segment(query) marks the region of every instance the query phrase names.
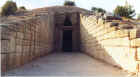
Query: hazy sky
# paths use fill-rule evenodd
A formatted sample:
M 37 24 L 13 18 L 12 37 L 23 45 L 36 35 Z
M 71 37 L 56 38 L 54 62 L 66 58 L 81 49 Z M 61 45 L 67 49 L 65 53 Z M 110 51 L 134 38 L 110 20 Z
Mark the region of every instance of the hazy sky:
M 104 8 L 106 10 L 110 12 L 112 12 L 114 8 L 118 5 L 123 5 L 125 4 L 125 0 L 75 0 L 77 6 L 83 8 L 87 9 L 91 9 L 92 6 Z M 26 6 L 26 8 L 31 9 L 44 7 L 48 6 L 59 5 L 63 5 L 63 4 L 65 0 L 14 0 L 12 1 L 16 1 L 18 6 Z M 128 0 L 129 3 L 133 6 L 136 11 L 136 13 L 140 13 L 140 0 Z M 4 3 L 8 0 L 0 0 L 0 8 Z

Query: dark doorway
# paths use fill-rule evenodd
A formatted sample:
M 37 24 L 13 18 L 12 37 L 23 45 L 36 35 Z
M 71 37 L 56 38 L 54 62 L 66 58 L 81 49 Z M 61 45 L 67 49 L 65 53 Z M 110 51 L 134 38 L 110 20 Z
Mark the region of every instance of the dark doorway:
M 72 51 L 72 30 L 64 30 L 63 33 L 63 51 L 69 51 L 67 52 Z

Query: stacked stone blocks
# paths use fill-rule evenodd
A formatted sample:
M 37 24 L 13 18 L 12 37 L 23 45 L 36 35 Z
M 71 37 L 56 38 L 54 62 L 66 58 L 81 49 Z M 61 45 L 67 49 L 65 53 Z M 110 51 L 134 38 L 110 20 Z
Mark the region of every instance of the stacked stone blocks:
M 135 72 L 136 70 L 138 57 L 140 56 L 136 54 L 140 54 L 139 50 L 140 48 L 140 38 L 139 33 L 140 29 L 135 29 L 137 28 L 131 29 L 120 29 L 116 26 L 112 26 L 109 24 L 113 22 L 108 22 L 104 23 L 104 20 L 101 19 L 97 20 L 95 15 L 85 15 L 81 14 L 81 26 L 80 24 L 81 32 L 81 49 L 84 53 L 85 52 L 91 56 L 93 56 L 93 57 L 101 60 L 108 63 L 121 68 L 128 71 Z M 97 22 L 98 20 L 98 24 Z
M 53 43 L 53 39 L 52 32 L 47 32 L 48 29 L 51 29 L 53 32 L 53 28 L 49 28 L 54 26 L 49 26 L 51 25 L 47 22 L 43 22 L 41 21 L 41 17 L 38 18 L 33 18 L 23 21 L 14 23 L 14 22 L 7 24 L 3 24 L 0 26 L 1 36 L 1 52 L 2 72 L 6 72 L 6 71 L 23 65 L 24 64 L 28 63 L 28 62 L 32 61 L 32 60 L 45 55 L 52 51 Z M 49 21 L 48 18 L 50 17 L 46 16 L 46 20 L 44 21 Z M 41 35 L 43 31 L 46 35 Z M 43 27 L 44 29 L 40 28 Z M 51 42 L 48 42 L 49 41 Z

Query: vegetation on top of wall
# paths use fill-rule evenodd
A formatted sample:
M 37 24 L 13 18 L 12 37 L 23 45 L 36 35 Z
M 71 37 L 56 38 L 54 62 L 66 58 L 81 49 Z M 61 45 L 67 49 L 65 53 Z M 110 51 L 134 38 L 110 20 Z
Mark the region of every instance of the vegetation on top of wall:
M 102 13 L 107 13 L 105 12 L 107 11 L 102 8 L 92 7 L 91 10 L 95 12 Z
M 76 6 L 75 3 L 76 2 L 70 1 L 65 1 L 64 4 L 64 6 Z
M 117 6 L 114 11 L 114 14 L 118 16 L 129 18 L 131 18 L 135 16 L 136 15 L 135 12 L 134 8 L 133 10 L 131 6 L 125 7 L 127 6 Z
M 1 12 L 1 16 L 7 16 L 12 14 L 16 14 L 15 13 L 17 10 L 17 6 L 15 2 L 11 1 L 7 1 L 2 8 Z
M 25 6 L 21 6 L 20 8 L 19 6 L 19 10 L 26 10 Z

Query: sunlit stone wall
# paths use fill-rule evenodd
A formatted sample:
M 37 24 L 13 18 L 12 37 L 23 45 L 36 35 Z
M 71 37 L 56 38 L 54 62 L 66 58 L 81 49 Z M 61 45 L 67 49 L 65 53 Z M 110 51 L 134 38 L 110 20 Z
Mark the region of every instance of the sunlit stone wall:
M 140 54 L 138 55 L 136 54 L 140 53 L 140 40 L 139 36 L 140 37 L 139 33 L 140 29 L 139 30 L 137 29 L 118 29 L 118 26 L 112 26 L 112 28 L 110 24 L 113 22 L 105 22 L 104 20 L 100 19 L 99 18 L 98 22 L 96 16 L 92 15 L 81 15 L 81 23 L 80 27 L 81 37 L 81 50 L 89 55 L 108 63 L 118 67 L 120 67 L 125 70 L 131 71 L 132 72 L 136 71 L 137 61 L 136 61 L 137 59 L 135 58 L 140 57 Z

